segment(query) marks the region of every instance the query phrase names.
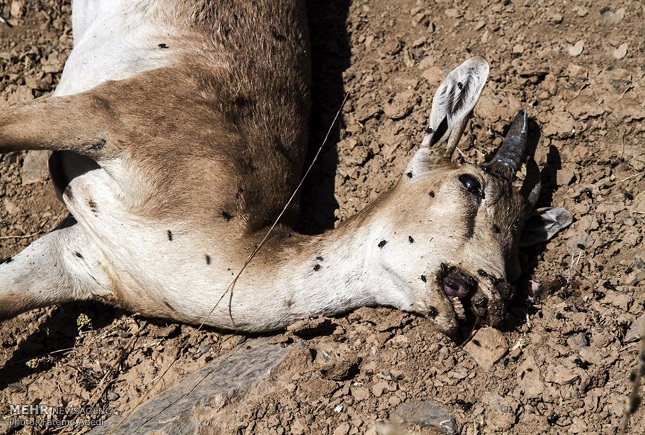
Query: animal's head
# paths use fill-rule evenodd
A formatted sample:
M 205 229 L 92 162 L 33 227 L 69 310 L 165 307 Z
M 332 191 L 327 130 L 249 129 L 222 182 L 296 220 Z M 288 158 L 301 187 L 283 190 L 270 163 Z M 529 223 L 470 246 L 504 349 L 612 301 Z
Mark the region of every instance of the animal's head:
M 400 181 L 381 206 L 387 208 L 390 221 L 382 223 L 384 241 L 375 253 L 384 278 L 391 279 L 400 293 L 394 296 L 398 308 L 423 314 L 436 323 L 439 329 L 449 334 L 457 330 L 461 321 L 476 318 L 495 327 L 505 318 L 505 304 L 514 294 L 513 281 L 519 277 L 518 249 L 525 224 L 531 215 L 546 239 L 571 222 L 571 214 L 564 209 L 548 209 L 535 216 L 534 207 L 539 195 L 539 183 L 529 181 L 538 177 L 527 177 L 521 189 L 514 185 L 515 174 L 525 160 L 528 121 L 525 111 L 518 112 L 503 143 L 491 160 L 483 164 L 464 164 L 460 166 L 450 161 L 453 152 L 488 76 L 488 65 L 484 59 L 477 57 L 469 60 L 451 72 L 435 93 L 428 132 L 420 148 L 410 161 Z M 386 234 L 391 234 L 394 243 L 387 243 Z

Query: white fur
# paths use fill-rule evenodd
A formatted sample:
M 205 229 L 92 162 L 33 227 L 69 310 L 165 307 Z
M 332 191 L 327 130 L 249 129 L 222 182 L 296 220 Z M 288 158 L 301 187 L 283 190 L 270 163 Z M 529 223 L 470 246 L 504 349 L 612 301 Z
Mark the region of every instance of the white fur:
M 55 96 L 69 95 L 88 90 L 107 80 L 121 80 L 141 72 L 155 69 L 169 65 L 178 48 L 169 44 L 168 48 L 160 49 L 159 44 L 168 43 L 168 35 L 176 34 L 176 29 L 164 24 L 161 19 L 150 19 L 161 15 L 164 8 L 172 9 L 172 2 L 157 0 L 146 2 L 127 0 L 73 0 L 73 24 L 74 48 L 66 63 L 60 82 L 54 93 Z

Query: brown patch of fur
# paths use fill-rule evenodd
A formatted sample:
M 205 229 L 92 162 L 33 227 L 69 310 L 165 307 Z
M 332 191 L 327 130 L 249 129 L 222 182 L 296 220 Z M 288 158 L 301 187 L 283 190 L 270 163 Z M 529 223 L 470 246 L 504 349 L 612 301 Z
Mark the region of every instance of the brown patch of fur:
M 119 159 L 129 172 L 116 182 L 124 186 L 124 192 L 135 192 L 142 197 L 126 198 L 133 212 L 155 218 L 191 220 L 200 225 L 212 224 L 224 209 L 241 218 L 236 220 L 240 232 L 253 232 L 276 218 L 298 183 L 306 147 L 309 103 L 309 59 L 304 4 L 298 1 L 264 0 L 257 2 L 222 1 L 214 5 L 207 2 L 190 7 L 184 1 L 174 9 L 184 11 L 175 18 L 158 10 L 146 10 L 151 19 L 168 20 L 178 27 L 178 42 L 187 47 L 174 66 L 145 72 L 123 81 L 105 83 L 85 93 L 33 102 L 0 115 L 0 151 L 23 149 L 65 149 L 75 151 L 97 160 Z M 286 216 L 294 219 L 297 207 L 294 203 Z M 48 121 L 53 118 L 59 120 L 53 127 Z M 131 184 L 141 182 L 139 189 L 133 189 Z

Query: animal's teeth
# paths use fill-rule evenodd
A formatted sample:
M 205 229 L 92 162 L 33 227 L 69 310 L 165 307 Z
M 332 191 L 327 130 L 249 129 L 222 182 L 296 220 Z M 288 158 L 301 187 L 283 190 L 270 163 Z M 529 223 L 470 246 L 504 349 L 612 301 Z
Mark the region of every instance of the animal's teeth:
M 460 299 L 456 297 L 452 297 L 452 304 L 455 312 L 457 316 L 460 320 L 466 320 L 466 317 L 465 310 L 462 303 Z

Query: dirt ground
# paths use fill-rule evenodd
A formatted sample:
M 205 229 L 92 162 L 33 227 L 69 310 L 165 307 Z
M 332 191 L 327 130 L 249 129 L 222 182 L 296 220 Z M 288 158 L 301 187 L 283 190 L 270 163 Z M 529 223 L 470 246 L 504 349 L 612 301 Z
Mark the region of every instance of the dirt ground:
M 617 433 L 631 387 L 630 374 L 637 362 L 637 323 L 645 313 L 645 251 L 643 247 L 643 221 L 645 217 L 644 55 L 645 27 L 643 3 L 635 0 L 613 2 L 546 0 L 355 0 L 309 0 L 314 77 L 311 148 L 319 147 L 346 92 L 340 126 L 334 130 L 304 189 L 300 231 L 315 234 L 341 223 L 394 185 L 423 136 L 433 93 L 447 71 L 474 54 L 488 59 L 492 74 L 459 147 L 457 159 L 480 162 L 499 145 L 513 114 L 523 106 L 535 122 L 536 160 L 542 167 L 545 187 L 539 204 L 564 206 L 575 215 L 575 222 L 548 244 L 523 250 L 524 272 L 518 297 L 502 330 L 481 329 L 465 347 L 433 331 L 423 319 L 387 308 L 361 309 L 308 330 L 272 336 L 274 342 L 304 341 L 272 377 L 265 394 L 228 405 L 230 420 L 222 423 L 221 433 L 316 434 L 388 433 L 406 405 L 432 400 L 452 413 L 460 434 L 499 433 Z M 142 318 L 110 307 L 87 304 L 73 304 L 26 313 L 0 326 L 0 433 L 39 433 L 53 430 L 8 424 L 8 405 L 43 403 L 70 406 L 98 404 L 122 413 L 131 409 L 175 358 L 179 358 L 153 390 L 159 391 L 244 341 L 246 337 Z M 20 0 L 0 2 L 0 108 L 47 95 L 54 89 L 72 44 L 69 1 Z M 66 216 L 47 178 L 45 154 L 33 152 L 0 155 L 0 258 L 14 255 Z M 644 405 L 631 418 L 627 433 L 644 433 Z M 430 429 L 408 425 L 413 433 L 433 433 Z

